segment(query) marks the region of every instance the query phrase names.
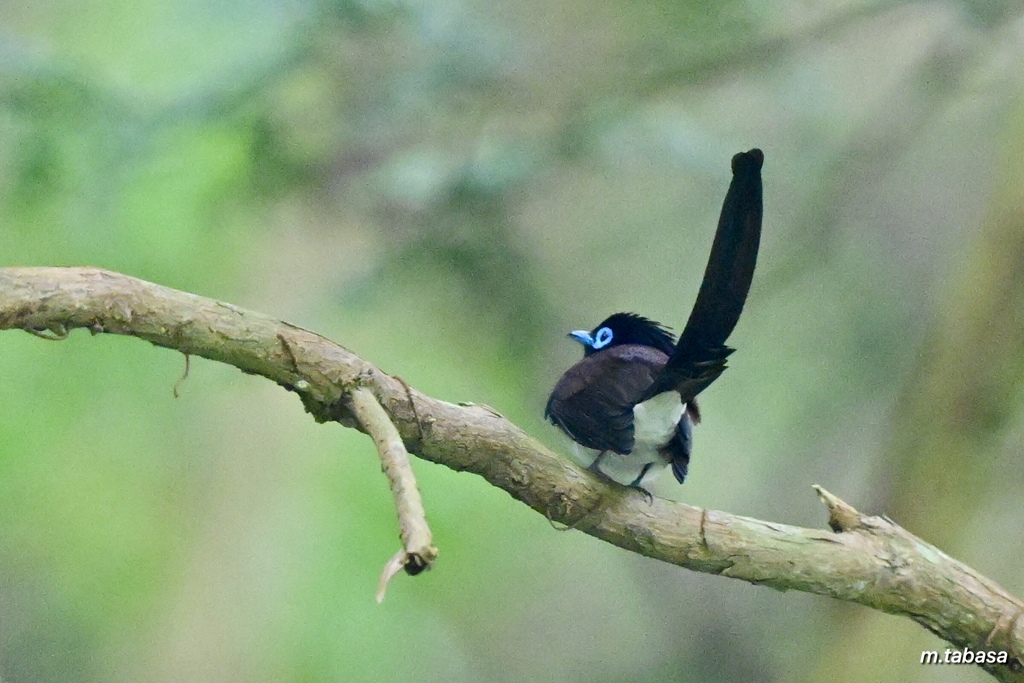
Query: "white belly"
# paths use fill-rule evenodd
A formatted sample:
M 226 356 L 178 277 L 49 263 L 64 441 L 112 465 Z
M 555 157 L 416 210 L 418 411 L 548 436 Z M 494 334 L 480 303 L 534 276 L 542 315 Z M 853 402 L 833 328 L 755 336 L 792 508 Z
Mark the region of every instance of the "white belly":
M 671 464 L 659 451 L 673 436 L 685 410 L 679 394 L 673 391 L 660 394 L 649 400 L 634 407 L 634 446 L 631 452 L 625 455 L 612 452 L 602 452 L 573 443 L 573 450 L 577 461 L 586 468 L 595 469 L 608 478 L 623 485 L 633 485 L 644 487 L 651 483 Z
M 634 448 L 644 445 L 659 448 L 667 444 L 674 434 L 685 409 L 679 394 L 673 390 L 658 395 L 643 403 L 636 405 L 633 410 L 634 418 Z

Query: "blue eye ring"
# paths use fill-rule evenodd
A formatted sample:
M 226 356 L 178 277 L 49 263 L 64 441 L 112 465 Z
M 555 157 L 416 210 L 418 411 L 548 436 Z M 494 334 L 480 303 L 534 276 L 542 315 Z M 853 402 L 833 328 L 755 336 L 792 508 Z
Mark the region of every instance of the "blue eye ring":
M 612 342 L 613 336 L 613 331 L 608 327 L 602 327 L 597 332 L 594 337 L 592 348 L 597 349 L 603 348 Z

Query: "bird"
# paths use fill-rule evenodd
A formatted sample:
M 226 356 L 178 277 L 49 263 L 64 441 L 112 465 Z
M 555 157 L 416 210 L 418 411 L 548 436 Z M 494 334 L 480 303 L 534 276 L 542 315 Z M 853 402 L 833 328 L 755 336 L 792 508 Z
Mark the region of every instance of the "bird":
M 735 349 L 725 345 L 741 314 L 752 282 L 759 247 L 763 209 L 761 169 L 765 158 L 762 151 L 756 148 L 732 156 L 732 178 L 725 197 L 706 269 L 692 310 L 678 341 L 666 325 L 628 311 L 612 314 L 591 330 L 574 330 L 567 335 L 583 345 L 584 356 L 558 379 L 546 404 L 545 417 L 571 439 L 576 459 L 586 468 L 617 483 L 645 491 L 668 467 L 681 485 L 687 476 L 693 442 L 693 426 L 702 419 L 696 397 L 726 370 L 726 359 Z

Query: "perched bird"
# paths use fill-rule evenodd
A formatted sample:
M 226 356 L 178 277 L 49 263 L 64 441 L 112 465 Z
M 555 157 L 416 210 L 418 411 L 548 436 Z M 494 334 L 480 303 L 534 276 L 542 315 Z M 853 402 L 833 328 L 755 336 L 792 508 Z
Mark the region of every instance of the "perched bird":
M 696 397 L 722 373 L 733 349 L 724 345 L 740 316 L 754 273 L 761 231 L 763 153 L 757 148 L 732 157 L 733 177 L 725 199 L 705 273 L 694 307 L 678 340 L 660 323 L 633 313 L 615 313 L 590 331 L 578 330 L 569 335 L 584 346 L 584 358 L 566 371 L 556 384 L 547 403 L 545 417 L 570 437 L 582 465 L 619 483 L 643 489 L 670 465 L 678 483 L 685 481 L 692 448 L 692 426 L 701 420 Z

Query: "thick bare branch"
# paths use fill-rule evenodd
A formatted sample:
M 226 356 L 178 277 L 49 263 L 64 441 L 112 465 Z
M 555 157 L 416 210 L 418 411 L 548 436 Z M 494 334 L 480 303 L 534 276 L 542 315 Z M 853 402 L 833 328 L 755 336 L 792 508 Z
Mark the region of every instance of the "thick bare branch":
M 454 469 L 478 474 L 547 517 L 634 552 L 692 569 L 784 589 L 794 589 L 833 597 L 911 618 L 958 648 L 998 650 L 1008 653 L 1008 662 L 981 665 L 1001 681 L 1024 681 L 1024 604 L 1000 586 L 884 518 L 866 516 L 827 492 L 819 489 L 834 531 L 809 529 L 757 520 L 658 499 L 648 502 L 642 494 L 606 483 L 551 452 L 517 427 L 485 407 L 454 405 L 422 394 L 319 335 L 236 307 L 103 270 L 84 268 L 0 268 L 0 329 L 18 329 L 58 336 L 73 328 L 135 336 L 157 345 L 235 365 L 245 372 L 262 375 L 299 394 L 307 410 L 319 421 L 334 421 L 361 429 L 344 399 L 359 387 L 371 392 L 389 416 L 409 451 Z

